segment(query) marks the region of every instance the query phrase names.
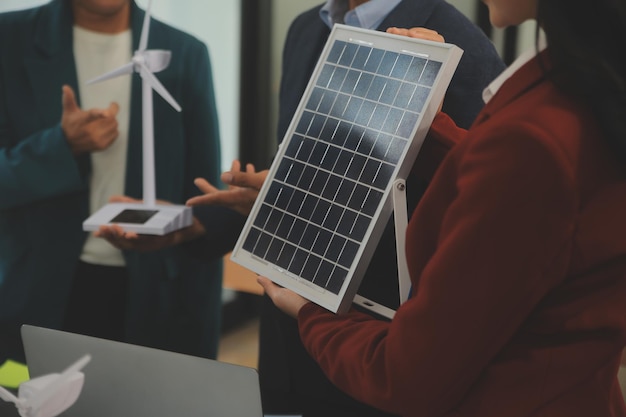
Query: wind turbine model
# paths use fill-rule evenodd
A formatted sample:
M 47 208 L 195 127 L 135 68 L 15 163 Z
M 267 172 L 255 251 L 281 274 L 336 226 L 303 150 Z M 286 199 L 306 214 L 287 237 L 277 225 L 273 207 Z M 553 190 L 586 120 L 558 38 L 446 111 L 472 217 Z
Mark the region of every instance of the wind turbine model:
M 7 390 L 0 386 L 0 398 L 8 402 L 13 402 L 16 406 L 21 417 L 53 417 L 57 416 L 74 404 L 81 392 L 84 382 L 84 374 L 80 371 L 91 359 L 91 355 L 85 355 L 60 374 L 56 373 L 44 375 L 30 380 L 20 384 L 17 397 Z
M 125 230 L 142 234 L 163 235 L 188 226 L 192 224 L 192 211 L 190 207 L 178 205 L 157 205 L 155 193 L 154 142 L 153 103 L 153 89 L 174 108 L 179 112 L 182 110 L 180 106 L 153 74 L 163 70 L 168 67 L 171 57 L 171 51 L 147 49 L 150 21 L 150 13 L 152 0 L 149 0 L 143 24 L 139 47 L 135 53 L 131 62 L 117 69 L 91 80 L 86 84 L 91 84 L 136 72 L 142 77 L 143 181 L 143 203 L 109 203 L 103 207 L 83 222 L 83 230 L 88 231 L 95 231 L 102 225 L 118 224 Z

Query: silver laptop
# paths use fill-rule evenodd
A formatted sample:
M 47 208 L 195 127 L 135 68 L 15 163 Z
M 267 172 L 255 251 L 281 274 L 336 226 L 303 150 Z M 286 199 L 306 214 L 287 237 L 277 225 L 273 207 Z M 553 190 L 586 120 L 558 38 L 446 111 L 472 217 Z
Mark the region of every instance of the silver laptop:
M 76 403 L 60 416 L 65 417 L 245 417 L 262 417 L 258 372 L 252 368 L 181 354 L 49 329 L 24 325 L 21 331 L 30 377 L 36 377 L 44 374 L 61 372 L 85 354 L 91 354 L 91 361 L 81 370 L 85 375 L 84 387 Z

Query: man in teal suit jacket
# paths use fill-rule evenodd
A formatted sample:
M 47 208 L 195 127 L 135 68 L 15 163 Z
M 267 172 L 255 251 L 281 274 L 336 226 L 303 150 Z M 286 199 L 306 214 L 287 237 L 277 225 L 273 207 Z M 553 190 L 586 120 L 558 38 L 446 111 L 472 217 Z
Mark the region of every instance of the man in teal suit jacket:
M 87 235 L 82 229 L 82 223 L 89 215 L 89 181 L 92 170 L 91 152 L 82 152 L 71 146 L 62 127 L 61 86 L 68 85 L 74 90 L 80 105 L 81 86 L 78 82 L 73 42 L 74 9 L 77 3 L 87 4 L 92 0 L 55 0 L 36 9 L 0 14 L 0 195 L 0 365 L 6 358 L 23 359 L 18 327 L 25 323 L 61 329 L 75 273 Z M 233 245 L 243 222 L 242 217 L 226 209 L 206 207 L 193 212 L 203 235 L 162 249 L 146 252 L 123 250 L 124 270 L 128 278 L 124 302 L 112 307 L 125 311 L 123 341 L 207 357 L 215 357 L 219 332 L 221 300 L 222 257 Z M 193 178 L 204 177 L 218 182 L 220 170 L 220 144 L 210 64 L 206 46 L 193 37 L 152 19 L 148 48 L 171 50 L 173 54 L 170 66 L 157 77 L 184 109 L 179 114 L 157 96 L 154 101 L 156 188 L 157 199 L 179 204 L 198 193 L 193 184 Z M 131 86 L 124 195 L 138 199 L 142 197 L 141 80 L 133 74 Z M 137 50 L 144 14 L 132 0 L 113 0 L 127 10 L 132 37 L 132 50 Z

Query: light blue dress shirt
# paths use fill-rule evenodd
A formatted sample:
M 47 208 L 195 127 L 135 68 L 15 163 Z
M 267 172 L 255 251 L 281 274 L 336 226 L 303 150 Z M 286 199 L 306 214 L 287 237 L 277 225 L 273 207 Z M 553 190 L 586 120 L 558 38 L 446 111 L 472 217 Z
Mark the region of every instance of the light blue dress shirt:
M 402 0 L 370 0 L 360 5 L 353 10 L 349 10 L 348 0 L 328 0 L 324 6 L 320 9 L 320 18 L 331 28 L 336 23 L 342 23 L 347 25 L 369 29 L 377 29 L 384 19 Z

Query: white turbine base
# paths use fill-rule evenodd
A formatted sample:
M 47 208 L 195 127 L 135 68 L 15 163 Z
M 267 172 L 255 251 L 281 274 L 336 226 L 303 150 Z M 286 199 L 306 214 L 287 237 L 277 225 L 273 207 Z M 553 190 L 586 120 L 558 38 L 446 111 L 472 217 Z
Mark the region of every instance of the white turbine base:
M 98 230 L 100 226 L 111 226 L 115 224 L 119 226 L 125 231 L 135 232 L 139 234 L 156 235 L 164 235 L 191 225 L 193 221 L 193 216 L 191 207 L 180 205 L 149 205 L 141 203 L 109 203 L 96 212 L 83 222 L 83 231 L 94 231 Z

